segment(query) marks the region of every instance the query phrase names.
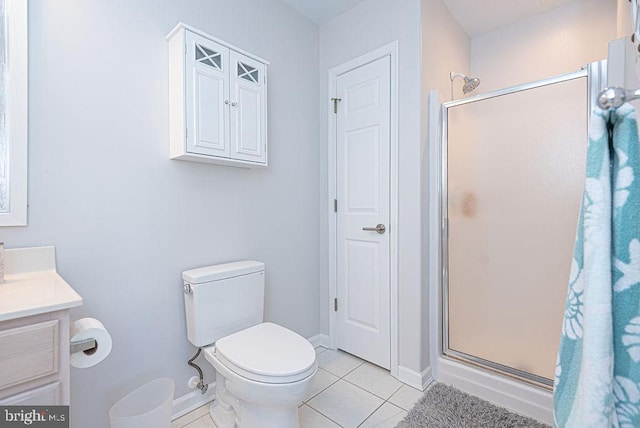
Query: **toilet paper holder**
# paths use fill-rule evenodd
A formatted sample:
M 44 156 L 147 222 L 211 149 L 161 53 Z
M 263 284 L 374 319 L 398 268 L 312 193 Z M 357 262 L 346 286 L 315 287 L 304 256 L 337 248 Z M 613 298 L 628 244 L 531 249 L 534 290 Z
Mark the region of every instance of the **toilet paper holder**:
M 96 339 L 92 338 L 88 338 L 90 339 L 86 339 L 78 341 L 74 341 L 70 342 L 70 353 L 72 354 L 80 352 L 84 352 L 85 354 L 90 355 L 96 352 L 98 345 Z

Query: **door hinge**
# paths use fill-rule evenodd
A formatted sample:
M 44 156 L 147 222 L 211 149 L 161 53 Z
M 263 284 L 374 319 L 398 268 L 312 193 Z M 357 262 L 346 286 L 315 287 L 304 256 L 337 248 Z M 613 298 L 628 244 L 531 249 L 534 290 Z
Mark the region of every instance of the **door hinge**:
M 188 46 L 189 45 L 185 44 L 185 56 L 187 55 L 188 51 Z
M 334 199 L 334 212 L 336 212 L 337 214 L 338 208 L 338 203 L 337 199 Z
M 189 140 L 188 139 L 188 128 L 185 128 L 185 139 Z
M 334 311 L 337 311 L 338 309 L 338 299 L 336 298 L 334 298 Z
M 337 114 L 337 103 L 342 100 L 340 99 L 342 98 L 331 98 L 334 104 L 334 114 Z

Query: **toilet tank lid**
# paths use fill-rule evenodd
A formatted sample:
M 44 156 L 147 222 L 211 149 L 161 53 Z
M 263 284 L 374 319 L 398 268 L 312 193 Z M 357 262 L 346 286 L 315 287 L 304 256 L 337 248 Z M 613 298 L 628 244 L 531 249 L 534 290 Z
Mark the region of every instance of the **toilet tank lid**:
M 248 260 L 209 266 L 188 270 L 183 272 L 182 275 L 183 280 L 191 284 L 196 284 L 208 282 L 230 278 L 264 271 L 264 263 L 261 262 Z

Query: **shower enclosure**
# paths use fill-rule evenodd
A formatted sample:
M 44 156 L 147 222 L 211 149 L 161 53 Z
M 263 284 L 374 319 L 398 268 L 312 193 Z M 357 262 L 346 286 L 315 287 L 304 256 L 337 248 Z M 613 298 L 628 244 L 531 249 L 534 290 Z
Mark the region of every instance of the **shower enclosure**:
M 560 336 L 575 233 L 584 181 L 584 163 L 588 138 L 588 116 L 603 79 L 604 63 L 592 64 L 577 72 L 444 104 L 442 108 L 441 256 L 442 264 L 443 356 L 512 377 L 548 389 L 553 385 L 557 349 Z

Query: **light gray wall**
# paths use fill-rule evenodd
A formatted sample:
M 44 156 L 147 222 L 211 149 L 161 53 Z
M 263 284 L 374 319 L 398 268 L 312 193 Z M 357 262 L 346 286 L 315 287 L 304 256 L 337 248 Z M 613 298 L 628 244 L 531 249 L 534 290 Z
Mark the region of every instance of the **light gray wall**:
M 420 198 L 420 160 L 421 130 L 420 115 L 421 17 L 420 0 L 399 0 L 391 2 L 383 0 L 365 0 L 353 8 L 320 26 L 320 140 L 321 230 L 327 230 L 328 224 L 327 131 L 328 122 L 327 111 L 330 96 L 328 92 L 328 70 L 373 50 L 397 40 L 399 44 L 399 221 L 398 229 L 399 247 L 399 365 L 419 374 L 425 368 L 423 355 L 422 342 L 428 340 L 427 326 L 422 323 L 422 315 L 426 307 L 426 289 L 422 280 L 421 267 L 423 260 L 421 249 L 421 230 L 423 226 Z M 320 311 L 322 332 L 328 333 L 329 296 L 328 261 L 328 236 L 325 232 L 321 237 L 321 276 Z
M 129 390 L 155 377 L 168 376 L 176 381 L 176 398 L 187 393 L 186 380 L 196 372 L 185 364 L 196 349 L 187 342 L 180 274 L 183 270 L 209 264 L 249 258 L 264 261 L 267 269 L 266 317 L 308 337 L 319 333 L 319 161 L 318 134 L 318 27 L 275 0 L 56 0 L 30 0 L 29 145 L 29 227 L 0 229 L 0 239 L 10 247 L 55 244 L 59 272 L 84 297 L 84 306 L 71 312 L 73 318 L 91 316 L 102 320 L 113 336 L 112 355 L 94 368 L 72 371 L 72 427 L 107 427 L 107 410 Z M 166 33 L 180 20 L 269 60 L 269 168 L 253 170 L 168 160 L 168 86 Z

